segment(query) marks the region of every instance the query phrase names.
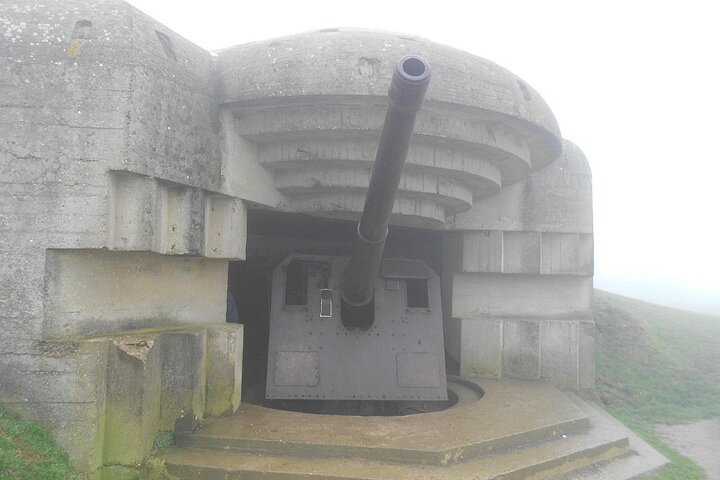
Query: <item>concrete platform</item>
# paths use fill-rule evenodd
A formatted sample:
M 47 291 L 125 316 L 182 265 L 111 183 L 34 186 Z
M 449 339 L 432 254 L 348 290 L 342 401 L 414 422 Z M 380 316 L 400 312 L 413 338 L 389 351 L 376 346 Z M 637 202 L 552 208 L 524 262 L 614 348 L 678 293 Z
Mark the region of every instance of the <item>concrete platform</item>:
M 253 405 L 243 405 L 235 416 L 212 420 L 195 433 L 177 435 L 175 447 L 167 455 L 168 470 L 182 479 L 302 479 L 306 478 L 375 480 L 388 479 L 437 479 L 554 478 L 582 471 L 584 475 L 593 474 L 587 467 L 625 458 L 631 453 L 628 431 L 625 427 L 573 395 L 563 393 L 543 382 L 482 380 L 481 385 L 486 394 L 479 400 L 466 401 L 469 395 L 457 381 L 451 386 L 466 400 L 445 411 L 399 417 L 354 417 L 319 415 L 273 410 Z M 621 473 L 612 478 L 632 478 Z

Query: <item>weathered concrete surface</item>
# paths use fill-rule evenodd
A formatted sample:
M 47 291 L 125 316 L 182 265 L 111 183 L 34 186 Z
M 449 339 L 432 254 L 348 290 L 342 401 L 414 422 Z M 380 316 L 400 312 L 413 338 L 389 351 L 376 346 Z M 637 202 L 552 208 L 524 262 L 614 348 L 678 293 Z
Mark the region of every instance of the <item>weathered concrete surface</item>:
M 301 96 L 350 95 L 385 97 L 394 64 L 399 58 L 410 53 L 421 55 L 429 61 L 433 69 L 433 79 L 426 97 L 429 102 L 459 104 L 513 117 L 533 124 L 557 135 L 558 129 L 555 119 L 542 97 L 523 81 L 505 69 L 487 60 L 470 55 L 465 52 L 412 36 L 366 31 L 344 31 L 340 29 L 328 29 L 322 31 L 290 36 L 226 49 L 219 53 L 220 90 L 224 102 L 246 102 L 263 98 L 289 98 Z M 358 52 L 357 44 L 362 44 L 362 50 Z
M 627 428 L 625 432 L 628 438 L 630 453 L 609 462 L 601 462 L 561 478 L 565 480 L 610 480 L 644 478 L 648 474 L 661 468 L 669 462 L 665 457 Z M 590 402 L 585 402 L 570 394 L 570 398 L 587 412 L 592 421 L 595 417 L 598 422 L 607 422 L 618 423 L 615 419 L 595 404 Z
M 227 262 L 194 257 L 166 256 L 142 252 L 111 252 L 100 250 L 49 250 L 47 256 L 47 301 L 44 334 L 49 337 L 58 338 L 118 332 L 128 330 L 184 324 L 221 323 L 225 320 L 227 272 Z
M 150 453 L 156 434 L 163 431 L 192 429 L 206 414 L 206 392 L 215 392 L 213 406 L 223 402 L 224 413 L 233 413 L 239 400 L 242 365 L 242 325 L 217 325 L 180 326 L 131 331 L 118 334 L 65 341 L 45 342 L 43 356 L 29 359 L 28 364 L 16 376 L 2 375 L 2 388 L 12 387 L 6 381 L 16 378 L 24 384 L 14 392 L 38 391 L 37 396 L 29 398 L 8 397 L 10 406 L 28 408 L 53 429 L 59 445 L 68 451 L 78 470 L 87 473 L 96 472 L 99 478 L 114 478 L 121 473 L 135 479 L 138 467 Z
M 504 186 L 526 179 L 531 172 L 542 169 L 560 155 L 561 147 L 558 125 L 543 99 L 522 80 L 491 62 L 420 38 L 377 32 L 327 30 L 238 46 L 218 52 L 219 95 L 226 108 L 223 114 L 228 171 L 232 171 L 227 184 L 240 185 L 246 173 L 234 166 L 243 161 L 260 181 L 269 180 L 253 163 L 239 157 L 255 154 L 258 162 L 271 173 L 274 188 L 285 197 L 280 208 L 339 218 L 356 218 L 362 207 L 387 103 L 386 92 L 395 61 L 409 53 L 423 55 L 432 66 L 433 76 L 425 103 L 419 114 L 395 205 L 393 223 L 437 228 L 452 223 L 454 214 L 468 210 L 479 199 L 492 197 Z
M 240 413 L 230 417 L 209 420 L 198 432 L 178 435 L 177 444 L 188 447 L 241 450 L 269 454 L 281 454 L 297 456 L 312 456 L 321 451 L 328 455 L 346 458 L 385 459 L 423 464 L 442 465 L 464 461 L 476 456 L 519 445 L 558 438 L 582 431 L 588 426 L 586 414 L 554 387 L 541 382 L 501 381 L 489 380 L 480 384 L 485 392 L 483 397 L 444 411 L 415 415 L 388 417 L 365 417 L 307 414 L 271 409 L 250 404 L 243 404 Z
M 592 213 L 592 177 L 588 161 L 580 149 L 568 140 L 562 139 L 562 153 L 553 163 L 514 185 L 505 186 L 499 194 L 474 204 L 471 210 L 455 215 L 454 226 L 459 229 L 466 230 L 534 231 L 547 232 L 593 234 Z
M 103 453 L 103 465 L 140 465 L 152 447 L 160 415 L 161 372 L 162 362 L 156 339 L 143 336 L 125 336 L 112 340 L 108 357 L 108 377 L 105 407 L 105 419 Z
M 145 291 L 140 292 L 129 276 L 137 258 L 132 255 L 115 263 L 126 275 L 78 278 L 74 306 L 56 317 L 54 308 L 57 297 L 47 297 L 46 282 L 57 280 L 47 251 L 86 251 L 120 247 L 123 237 L 138 250 L 155 250 L 156 236 L 146 243 L 147 225 L 141 222 L 140 235 L 121 229 L 115 231 L 110 206 L 119 204 L 143 218 L 154 217 L 158 202 L 143 203 L 148 188 L 141 188 L 141 199 L 129 195 L 113 204 L 114 181 L 111 171 L 123 171 L 165 191 L 169 185 L 215 193 L 221 189 L 220 126 L 214 90 L 212 56 L 121 1 L 52 0 L 48 2 L 3 2 L 0 6 L 0 85 L 0 233 L 0 352 L 2 360 L 0 398 L 22 409 L 27 416 L 48 423 L 76 458 L 80 439 L 95 442 L 90 430 L 101 421 L 84 413 L 103 400 L 104 378 L 84 371 L 96 354 L 71 354 L 74 339 L 56 337 L 175 323 L 184 314 L 176 304 L 172 309 L 155 308 L 153 319 L 148 318 L 154 295 L 173 304 L 181 296 L 175 291 L 168 298 L 166 287 L 185 277 L 185 293 L 209 288 L 210 269 L 191 278 L 160 260 L 146 264 Z M 224 293 L 215 291 L 203 301 L 207 311 L 203 321 L 222 321 L 225 307 Z M 191 230 L 180 252 L 201 254 L 203 240 L 196 242 Z M 121 314 L 118 301 L 129 301 L 121 295 L 134 291 L 140 301 Z M 239 243 L 226 254 L 243 257 L 244 244 Z M 160 267 L 151 283 L 149 266 Z M 79 260 L 72 267 L 78 275 L 84 264 Z M 191 265 L 193 260 L 180 260 L 173 266 Z M 77 426 L 74 433 L 64 429 L 65 423 Z M 90 456 L 97 456 L 93 446 L 86 446 Z M 193 215 L 183 225 L 193 227 Z M 172 238 L 158 243 L 172 246 Z M 222 261 L 215 270 L 222 276 Z M 119 225 L 134 224 L 134 218 Z M 193 314 L 186 321 L 201 318 Z
M 162 401 L 160 406 L 158 430 L 163 431 L 184 431 L 193 430 L 205 414 L 205 403 L 208 369 L 213 367 L 206 365 L 208 330 L 203 330 L 187 332 L 182 331 L 165 333 L 159 338 L 161 353 L 161 395 Z M 222 374 L 213 372 L 216 378 Z M 232 372 L 233 379 L 236 372 Z
M 545 276 L 513 275 L 474 273 L 459 273 L 454 276 L 453 289 L 453 317 L 460 318 L 505 317 L 556 318 L 589 317 L 592 288 L 592 277 L 561 275 Z
M 213 421 L 196 433 L 178 436 L 178 447 L 169 452 L 167 464 L 171 472 L 188 479 L 213 478 L 252 478 L 265 476 L 286 479 L 297 479 L 312 476 L 329 479 L 423 479 L 572 478 L 589 465 L 616 466 L 614 480 L 626 480 L 664 463 L 649 455 L 648 446 L 634 437 L 629 430 L 600 410 L 572 395 L 566 396 L 544 383 L 534 382 L 483 380 L 484 397 L 441 412 L 401 417 L 339 417 L 272 410 L 250 405 L 243 405 L 240 415 Z M 643 460 L 628 465 L 626 458 Z
M 593 266 L 592 201 L 590 169 L 582 152 L 570 142 L 563 141 L 563 152 L 558 160 L 519 183 L 505 188 L 496 196 L 475 202 L 469 211 L 455 216 L 455 226 L 464 232 L 445 235 L 447 248 L 443 250 L 443 261 L 447 263 L 443 272 L 444 296 L 451 309 L 446 315 L 446 330 L 459 346 L 448 350 L 460 364 L 462 375 L 496 378 L 505 377 L 535 379 L 543 378 L 562 388 L 586 393 L 594 388 L 594 326 L 590 314 Z
M 108 231 L 107 245 L 109 249 L 121 251 L 153 251 L 167 255 L 200 255 L 212 258 L 244 259 L 246 242 L 246 210 L 242 201 L 237 198 L 126 171 L 109 171 L 107 223 Z
M 232 324 L 223 327 L 219 327 L 208 331 L 206 359 L 207 364 L 206 395 L 205 411 L 208 416 L 231 414 L 239 408 L 241 399 L 243 348 L 243 330 Z

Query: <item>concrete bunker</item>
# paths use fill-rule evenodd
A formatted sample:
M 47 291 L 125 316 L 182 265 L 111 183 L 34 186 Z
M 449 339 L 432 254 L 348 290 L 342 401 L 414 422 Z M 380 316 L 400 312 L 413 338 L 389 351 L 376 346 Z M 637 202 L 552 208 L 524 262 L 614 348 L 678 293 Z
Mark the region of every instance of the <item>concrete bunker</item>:
M 332 29 L 234 47 L 212 55 L 122 1 L 63 1 L 0 6 L 13 29 L 3 92 L 12 100 L 0 106 L 5 131 L 0 144 L 0 171 L 8 172 L 3 190 L 2 293 L 6 301 L 2 317 L 0 400 L 49 425 L 80 470 L 105 478 L 136 475 L 158 431 L 174 430 L 179 439 L 203 420 L 237 412 L 243 395 L 250 400 L 266 378 L 272 273 L 290 254 L 346 258 L 350 253 L 381 133 L 393 65 L 404 55 L 417 54 L 431 62 L 434 77 L 417 120 L 391 213 L 386 257 L 416 260 L 428 265 L 428 277 L 403 278 L 407 307 L 421 309 L 433 302 L 422 280 L 437 281 L 444 339 L 443 373 L 492 383 L 511 379 L 547 381 L 549 399 L 556 388 L 582 393 L 594 386 L 594 326 L 590 313 L 593 267 L 591 171 L 580 149 L 562 137 L 552 112 L 532 87 L 498 65 L 455 49 L 407 35 Z M 242 325 L 226 324 L 227 288 L 235 294 Z M 124 378 L 136 388 L 126 389 L 116 379 Z

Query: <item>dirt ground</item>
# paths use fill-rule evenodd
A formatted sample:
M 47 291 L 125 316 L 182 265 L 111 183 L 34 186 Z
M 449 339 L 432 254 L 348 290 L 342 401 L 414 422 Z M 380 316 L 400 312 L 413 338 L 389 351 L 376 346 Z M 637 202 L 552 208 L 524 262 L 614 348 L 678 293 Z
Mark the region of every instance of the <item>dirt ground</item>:
M 655 428 L 664 441 L 670 446 L 696 462 L 706 471 L 708 480 L 720 480 L 720 418 L 715 418 L 683 425 L 659 425 Z

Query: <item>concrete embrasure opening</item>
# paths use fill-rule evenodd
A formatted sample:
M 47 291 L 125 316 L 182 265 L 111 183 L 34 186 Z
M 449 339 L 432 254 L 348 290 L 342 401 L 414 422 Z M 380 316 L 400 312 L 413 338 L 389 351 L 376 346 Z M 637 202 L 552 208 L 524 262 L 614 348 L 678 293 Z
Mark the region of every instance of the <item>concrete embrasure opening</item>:
M 243 401 L 280 409 L 313 413 L 359 415 L 404 415 L 443 410 L 456 404 L 458 395 L 451 390 L 448 401 L 415 402 L 407 401 L 312 401 L 308 400 L 264 402 L 267 367 L 272 270 L 289 255 L 295 253 L 319 255 L 349 256 L 355 238 L 357 225 L 355 221 L 345 221 L 250 209 L 248 213 L 247 226 L 248 235 L 245 261 L 230 262 L 228 278 L 228 291 L 237 307 L 237 322 L 244 324 Z M 385 255 L 424 260 L 436 273 L 440 271 L 442 235 L 439 231 L 391 226 Z M 421 294 L 413 295 L 413 301 L 421 303 L 427 301 Z

